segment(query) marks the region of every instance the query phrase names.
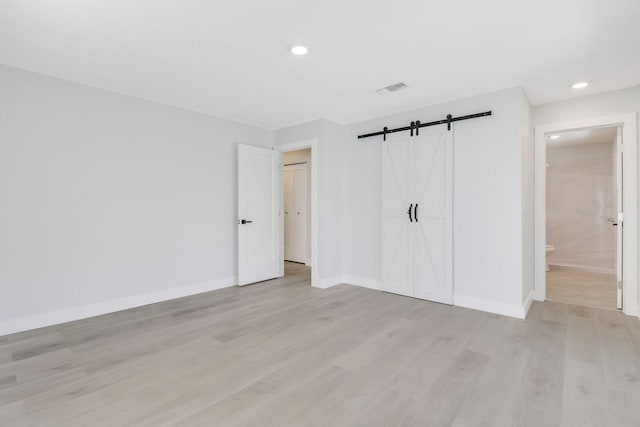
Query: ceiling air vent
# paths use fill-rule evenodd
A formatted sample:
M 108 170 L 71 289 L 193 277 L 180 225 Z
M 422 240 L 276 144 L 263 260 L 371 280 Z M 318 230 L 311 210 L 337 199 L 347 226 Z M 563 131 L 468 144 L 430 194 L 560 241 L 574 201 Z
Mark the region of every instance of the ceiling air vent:
M 404 83 L 400 82 L 389 86 L 387 86 L 377 90 L 376 92 L 380 94 L 390 94 L 406 88 L 409 87 Z

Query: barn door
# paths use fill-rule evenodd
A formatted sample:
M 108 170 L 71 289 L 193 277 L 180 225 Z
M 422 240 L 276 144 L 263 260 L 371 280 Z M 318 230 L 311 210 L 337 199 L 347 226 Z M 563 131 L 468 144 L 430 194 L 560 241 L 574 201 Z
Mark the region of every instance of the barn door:
M 452 217 L 453 143 L 452 132 L 441 129 L 430 131 L 421 131 L 419 135 L 413 139 L 413 153 L 412 158 L 414 174 L 414 193 L 412 199 L 414 203 L 414 222 L 413 227 L 415 236 L 414 249 L 414 279 L 415 297 L 447 304 L 453 304 L 452 255 L 452 240 L 453 236 Z
M 410 296 L 414 296 L 413 279 L 413 262 L 412 254 L 413 236 L 410 229 L 413 224 L 409 219 L 411 199 L 410 197 L 412 190 L 410 153 L 411 141 L 408 134 L 398 135 L 387 136 L 387 141 L 382 143 L 382 273 L 382 287 L 384 291 Z
M 453 141 L 451 132 L 441 131 L 421 131 L 419 136 L 411 137 L 407 135 L 388 137 L 382 146 L 382 287 L 384 291 L 449 304 L 453 304 L 452 247 Z

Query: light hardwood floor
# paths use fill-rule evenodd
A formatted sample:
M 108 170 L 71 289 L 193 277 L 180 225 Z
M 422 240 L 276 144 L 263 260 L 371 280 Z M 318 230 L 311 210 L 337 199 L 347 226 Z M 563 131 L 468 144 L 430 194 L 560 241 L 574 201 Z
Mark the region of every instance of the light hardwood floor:
M 346 285 L 323 290 L 309 287 L 309 269 L 289 264 L 287 277 L 246 287 L 226 289 L 24 333 L 0 337 L 0 426 L 160 426 L 164 425 L 241 426 L 449 426 L 640 426 L 640 321 L 617 312 L 549 302 L 534 303 L 526 321 L 442 305 Z
M 617 296 L 616 276 L 609 274 L 603 274 L 584 271 L 562 267 L 552 266 L 551 271 L 547 272 L 546 276 L 547 282 L 547 293 L 546 297 L 548 300 L 602 309 L 617 310 L 616 304 Z

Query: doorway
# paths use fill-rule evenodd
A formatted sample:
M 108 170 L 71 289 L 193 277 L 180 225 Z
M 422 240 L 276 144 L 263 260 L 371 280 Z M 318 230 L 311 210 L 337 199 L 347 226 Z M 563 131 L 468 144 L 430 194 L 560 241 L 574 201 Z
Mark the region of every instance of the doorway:
M 311 200 L 310 196 L 311 182 L 310 172 L 311 154 L 311 148 L 300 149 L 283 153 L 283 189 L 284 211 L 284 271 L 285 277 L 293 275 L 308 279 L 310 275 L 310 262 L 309 258 L 311 238 L 310 233 L 310 222 L 311 218 L 310 211 Z
M 624 313 L 630 315 L 638 315 L 637 258 L 637 175 L 636 118 L 634 114 L 580 120 L 575 122 L 536 126 L 535 131 L 535 282 L 534 299 L 541 301 L 561 298 L 560 294 L 564 291 L 564 297 L 575 299 L 563 302 L 592 305 L 576 299 L 580 294 L 579 285 L 585 286 L 589 280 L 605 279 L 609 283 L 597 289 L 610 289 L 597 297 L 611 308 L 615 294 L 615 306 L 621 307 Z M 569 140 L 579 141 L 582 135 L 615 135 L 616 141 L 610 147 L 613 152 L 608 156 L 611 163 L 610 174 L 605 172 L 596 173 L 592 170 L 578 178 L 578 166 L 573 165 L 574 173 L 561 169 L 558 159 L 567 161 L 567 152 L 571 152 Z M 591 223 L 599 226 L 592 231 L 608 238 L 606 245 L 608 258 L 605 263 L 587 249 L 584 236 L 567 239 L 562 237 L 563 232 L 571 234 L 569 229 L 585 218 L 591 218 Z M 585 182 L 579 183 L 580 178 L 594 182 L 601 180 L 600 185 L 605 186 L 608 181 L 613 188 L 608 192 L 610 200 L 606 203 L 604 190 L 598 194 L 599 204 L 589 213 L 578 215 L 576 209 L 578 189 L 583 190 Z M 562 196 L 562 189 L 554 188 L 551 195 L 549 185 L 571 186 L 571 200 L 560 200 L 559 205 L 573 210 L 573 214 L 560 211 L 550 213 L 548 204 Z M 559 152 L 549 155 L 548 150 L 549 142 L 564 140 L 566 147 L 557 147 Z M 594 151 L 609 149 L 604 146 L 593 148 L 582 154 L 582 159 L 595 156 Z M 571 175 L 574 184 L 562 184 L 557 180 L 563 175 Z M 572 255 L 565 249 L 572 247 L 580 249 Z M 549 288 L 557 285 L 556 278 L 566 289 Z M 555 175 L 548 178 L 548 168 Z M 597 279 L 596 274 L 605 275 Z M 558 248 L 565 248 L 564 254 Z
M 318 165 L 316 144 L 318 139 L 311 139 L 288 144 L 275 146 L 274 149 L 282 152 L 282 173 L 281 186 L 282 214 L 281 218 L 282 224 L 281 246 L 282 250 L 282 273 L 288 280 L 310 282 L 312 286 L 317 286 L 317 228 L 317 173 Z
M 238 285 L 242 286 L 288 276 L 298 276 L 293 281 L 303 281 L 315 287 L 323 287 L 318 281 L 317 273 L 318 259 L 317 224 L 318 196 L 317 185 L 318 181 L 317 138 L 289 144 L 276 146 L 271 149 L 253 146 L 238 144 L 237 235 L 238 239 Z M 294 208 L 289 213 L 304 218 L 304 222 L 296 221 L 303 233 L 298 242 L 289 238 L 288 257 L 294 261 L 285 261 L 285 154 L 291 166 L 298 166 L 304 163 L 305 167 L 295 169 L 301 178 L 290 182 L 295 193 L 295 182 L 299 183 L 299 189 L 305 190 L 300 197 L 294 198 L 293 204 L 289 203 L 286 208 Z M 306 162 L 290 160 L 297 154 L 308 155 Z M 304 170 L 308 171 L 306 176 L 299 174 Z M 286 153 L 299 151 L 290 155 Z
M 546 267 L 547 300 L 613 310 L 622 308 L 622 288 L 618 286 L 622 279 L 622 235 L 621 231 L 622 203 L 622 143 L 620 126 L 612 126 L 550 133 L 545 135 L 546 145 Z
M 309 265 L 308 253 L 310 252 L 310 179 L 309 173 L 310 149 L 305 149 L 284 153 L 284 170 L 283 174 L 284 190 L 284 260 L 286 261 Z

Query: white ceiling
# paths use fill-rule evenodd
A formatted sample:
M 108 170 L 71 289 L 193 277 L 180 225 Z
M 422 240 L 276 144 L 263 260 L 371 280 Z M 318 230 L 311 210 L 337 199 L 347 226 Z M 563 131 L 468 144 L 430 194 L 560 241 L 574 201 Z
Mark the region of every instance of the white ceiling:
M 274 129 L 319 118 L 346 123 L 519 85 L 524 86 L 533 105 L 640 84 L 640 1 L 636 0 L 457 0 L 441 1 L 423 0 L 242 0 L 1 0 L 0 5 L 0 63 L 138 97 Z M 292 42 L 306 43 L 311 51 L 306 57 L 293 57 L 285 48 Z M 391 95 L 378 95 L 375 89 L 399 82 L 406 82 L 411 87 Z M 568 87 L 576 80 L 590 80 L 592 84 L 580 93 Z

